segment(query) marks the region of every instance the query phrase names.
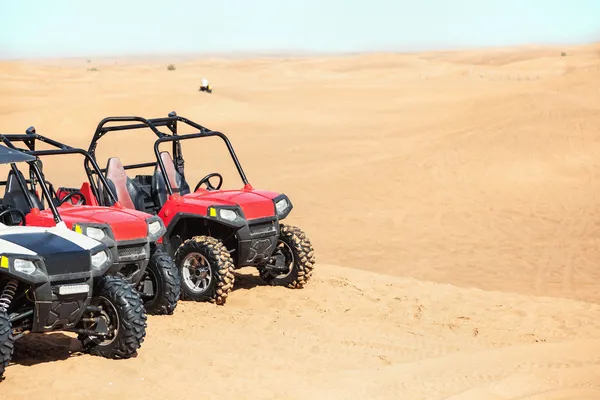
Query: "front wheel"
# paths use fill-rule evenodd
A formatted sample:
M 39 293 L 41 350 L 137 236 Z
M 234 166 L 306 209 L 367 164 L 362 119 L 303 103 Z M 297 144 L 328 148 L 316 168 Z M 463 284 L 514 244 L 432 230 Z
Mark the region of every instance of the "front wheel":
M 12 357 L 14 348 L 14 339 L 12 333 L 12 325 L 8 316 L 6 312 L 0 310 L 0 379 L 3 376 L 5 369 L 8 365 Z
M 273 255 L 276 263 L 286 267 L 285 272 L 277 273 L 267 267 L 260 269 L 260 276 L 267 284 L 275 286 L 285 286 L 289 288 L 299 289 L 304 287 L 312 275 L 314 269 L 315 263 L 314 249 L 309 239 L 306 235 L 300 228 L 293 226 L 281 224 L 277 247 Z
M 153 315 L 172 315 L 180 297 L 181 287 L 181 282 L 178 269 L 170 256 L 163 251 L 161 247 L 157 247 L 152 256 L 147 267 L 145 279 L 140 282 L 141 294 L 144 299 L 144 306 L 148 314 Z
M 185 241 L 177 250 L 175 254 L 175 262 L 179 269 L 182 283 L 181 298 L 186 300 L 207 301 L 220 305 L 224 305 L 228 296 L 233 289 L 234 281 L 233 271 L 234 267 L 233 261 L 229 252 L 222 242 L 210 236 L 196 236 Z
M 82 319 L 84 329 L 98 332 L 99 335 L 93 335 L 83 334 L 79 336 L 85 351 L 93 355 L 111 359 L 125 359 L 134 356 L 144 340 L 146 335 L 147 319 L 146 312 L 140 294 L 131 285 L 121 278 L 116 276 L 104 276 L 98 283 L 94 291 L 90 306 L 96 307 L 98 311 L 86 312 Z

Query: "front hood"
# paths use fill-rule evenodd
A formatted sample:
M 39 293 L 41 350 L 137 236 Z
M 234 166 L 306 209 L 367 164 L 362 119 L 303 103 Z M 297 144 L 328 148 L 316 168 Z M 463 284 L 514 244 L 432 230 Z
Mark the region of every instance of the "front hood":
M 83 223 L 88 222 L 92 223 L 105 224 L 110 226 L 117 241 L 143 239 L 147 238 L 148 230 L 146 220 L 150 215 L 135 210 L 113 207 L 87 206 L 75 206 L 64 205 L 58 208 L 60 215 L 70 229 L 74 223 L 80 222 Z
M 68 273 L 74 273 L 90 271 L 91 265 L 90 255 L 89 251 L 75 243 L 49 230 L 39 229 L 37 230 L 25 229 L 19 232 L 15 231 L 10 233 L 6 231 L 0 235 L 0 247 L 7 253 L 12 253 L 16 256 L 21 255 L 37 255 L 42 257 L 44 261 L 48 275 L 58 275 Z
M 237 205 L 241 207 L 247 220 L 269 217 L 273 217 L 275 214 L 274 204 L 272 199 L 278 195 L 278 193 L 262 191 L 248 190 L 238 190 L 208 191 L 202 190 L 197 192 L 188 194 L 183 197 L 184 201 L 201 201 L 203 205 L 219 205 L 232 206 Z
M 79 247 L 86 250 L 91 250 L 94 252 L 105 246 L 102 243 L 96 240 L 72 231 L 63 223 L 50 227 L 26 226 L 7 226 L 0 223 L 0 239 L 7 235 L 19 234 L 22 235 L 29 235 L 33 234 L 46 233 L 61 237 Z M 0 250 L 8 252 L 15 252 L 16 248 L 12 247 L 12 250 L 4 247 L 4 244 L 0 245 Z M 31 254 L 33 253 L 24 252 L 21 254 Z M 25 248 L 20 250 L 26 250 Z

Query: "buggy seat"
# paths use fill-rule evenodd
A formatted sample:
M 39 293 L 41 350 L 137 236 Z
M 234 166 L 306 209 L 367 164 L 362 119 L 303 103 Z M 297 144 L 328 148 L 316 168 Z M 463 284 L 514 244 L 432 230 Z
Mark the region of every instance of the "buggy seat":
M 34 207 L 40 210 L 44 209 L 43 204 L 37 196 L 29 190 L 25 191 L 21 187 L 19 180 L 26 187 L 26 181 L 22 173 L 17 170 L 17 175 L 13 169 L 8 174 L 4 197 L 2 200 L 3 209 L 16 209 L 20 211 L 25 215 L 30 214 L 31 208 L 26 198 L 29 197 Z M 17 221 L 17 219 L 21 219 L 14 214 L 10 214 L 5 217 L 11 219 L 10 224 L 18 224 L 22 221 Z
M 183 177 L 176 169 L 172 157 L 168 151 L 162 151 L 159 155 L 164 165 L 173 192 L 181 195 L 190 194 L 190 187 Z M 157 163 L 152 180 L 152 194 L 155 204 L 162 207 L 168 198 L 168 194 L 164 177 Z
M 135 209 L 141 211 L 145 210 L 143 193 L 136 183 L 131 179 L 127 175 L 120 159 L 116 157 L 108 158 L 106 173 L 106 179 L 108 184 L 116 195 L 118 201 L 126 208 Z M 104 196 L 106 200 L 110 200 L 108 196 Z M 98 187 L 102 187 L 100 181 Z

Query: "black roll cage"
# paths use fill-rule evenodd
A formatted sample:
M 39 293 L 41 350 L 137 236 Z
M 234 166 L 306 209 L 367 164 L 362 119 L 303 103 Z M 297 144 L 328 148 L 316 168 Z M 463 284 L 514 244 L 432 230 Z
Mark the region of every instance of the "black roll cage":
M 37 133 L 34 126 L 32 126 L 27 129 L 25 134 L 0 134 L 0 140 L 9 147 L 22 152 L 36 157 L 54 155 L 79 154 L 84 156 L 85 161 L 84 166 L 90 185 L 93 194 L 100 203 L 100 198 L 97 186 L 95 184 L 90 170 L 87 163 L 91 162 L 94 170 L 99 171 L 100 169 L 95 161 L 88 152 L 80 148 L 76 148 L 46 137 Z M 30 165 L 33 169 L 38 180 L 43 183 L 42 188 L 47 191 L 46 184 L 48 184 L 36 163 L 38 161 L 31 161 Z M 113 192 L 105 178 L 101 173 L 96 173 L 98 174 L 103 186 L 113 202 L 117 202 L 116 194 Z M 40 141 L 55 147 L 55 149 L 45 150 L 36 150 L 36 141 Z M 23 142 L 27 147 L 27 149 L 17 148 L 13 142 Z M 51 208 L 56 209 L 51 199 L 50 193 L 48 190 L 48 201 Z M 26 180 L 26 183 L 34 183 L 34 179 Z M 28 196 L 27 198 L 28 203 L 33 207 Z
M 159 145 L 168 142 L 173 142 L 173 160 L 178 171 L 184 178 L 184 161 L 180 141 L 185 140 L 205 137 L 218 136 L 225 142 L 231 157 L 245 186 L 249 184 L 247 179 L 230 141 L 222 132 L 211 130 L 191 120 L 177 115 L 174 110 L 165 117 L 148 119 L 136 116 L 117 116 L 104 118 L 99 122 L 89 147 L 88 152 L 92 159 L 96 159 L 95 152 L 98 140 L 109 132 L 149 128 L 159 138 L 155 141 L 154 148 L 156 162 L 150 162 L 126 165 L 125 170 L 159 166 L 166 183 L 166 187 L 170 195 L 174 194 L 163 162 L 160 156 Z M 178 121 L 198 130 L 198 132 L 187 134 L 178 134 Z M 106 126 L 105 125 L 112 122 L 130 122 L 129 124 Z M 85 165 L 86 171 L 90 177 L 96 172 L 90 170 L 86 160 Z M 159 130 L 158 127 L 167 127 L 171 134 L 167 134 Z M 106 169 L 98 169 L 101 173 L 106 173 Z M 133 124 L 131 122 L 138 122 Z
M 49 191 L 45 184 L 40 183 L 40 186 L 42 190 L 43 195 L 48 202 L 53 215 L 54 220 L 56 224 L 60 223 L 62 220 L 58 211 L 54 204 L 51 200 L 51 196 Z M 18 173 L 19 172 L 18 168 L 14 162 L 10 164 L 12 170 L 15 174 L 18 184 L 23 193 L 27 194 L 29 190 L 26 184 L 32 182 L 32 180 L 22 180 Z M 46 182 L 42 179 L 42 175 L 38 167 L 34 161 L 26 161 L 30 166 L 30 171 L 32 171 L 40 182 Z M 30 208 L 32 209 L 36 207 L 32 202 L 30 196 L 25 196 L 27 202 Z M 9 181 L 0 181 L 0 186 L 6 186 Z
M 53 215 L 54 220 L 56 224 L 60 223 L 62 220 L 58 211 L 51 199 L 51 195 L 46 185 L 46 181 L 43 179 L 43 175 L 39 169 L 35 161 L 25 161 L 30 167 L 30 176 L 33 172 L 34 175 L 40 183 L 41 190 L 44 197 L 47 201 Z M 19 173 L 20 171 L 14 162 L 10 164 L 11 169 L 15 175 L 18 184 L 23 193 L 27 194 L 29 192 L 28 183 L 33 183 L 34 179 L 22 179 Z M 25 197 L 28 204 L 31 209 L 35 208 L 35 206 L 31 200 L 30 196 L 25 195 Z M 10 143 L 7 143 L 4 138 L 0 133 L 0 137 L 4 143 L 8 145 L 12 149 L 20 151 Z M 0 186 L 5 186 L 9 183 L 6 181 L 0 181 Z

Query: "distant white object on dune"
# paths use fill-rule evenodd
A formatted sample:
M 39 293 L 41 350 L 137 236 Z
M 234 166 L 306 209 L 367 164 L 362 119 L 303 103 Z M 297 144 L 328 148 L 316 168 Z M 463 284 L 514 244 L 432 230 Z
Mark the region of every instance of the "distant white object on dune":
M 210 85 L 209 84 L 207 79 L 203 78 L 202 81 L 202 83 L 200 87 L 200 91 L 204 91 L 208 93 L 212 93 L 212 89 Z

